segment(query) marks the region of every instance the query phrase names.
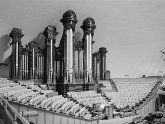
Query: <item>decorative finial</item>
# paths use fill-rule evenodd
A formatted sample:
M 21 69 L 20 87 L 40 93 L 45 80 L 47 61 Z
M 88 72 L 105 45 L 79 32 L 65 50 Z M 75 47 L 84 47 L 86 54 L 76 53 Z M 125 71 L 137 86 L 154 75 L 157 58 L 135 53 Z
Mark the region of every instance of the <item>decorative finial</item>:
M 57 31 L 56 33 L 56 28 L 54 26 L 50 26 L 50 25 L 46 27 L 43 33 L 43 35 L 49 39 L 55 39 L 55 37 L 58 33 Z
M 71 27 L 74 31 L 76 23 L 78 22 L 77 19 L 75 12 L 71 10 L 67 10 L 69 11 L 66 11 L 63 15 L 62 19 L 60 20 L 63 24 L 65 28 L 70 29 Z
M 86 18 L 83 22 L 83 25 L 81 27 L 86 34 L 90 34 L 90 32 L 93 36 L 94 35 L 94 31 L 96 27 L 94 19 L 90 17 Z

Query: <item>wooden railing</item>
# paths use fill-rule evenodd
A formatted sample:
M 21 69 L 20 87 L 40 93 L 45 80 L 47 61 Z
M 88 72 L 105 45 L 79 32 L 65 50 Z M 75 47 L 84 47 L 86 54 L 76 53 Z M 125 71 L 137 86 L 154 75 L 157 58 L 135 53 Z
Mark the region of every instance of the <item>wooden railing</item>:
M 6 101 L 2 96 L 0 99 L 0 103 L 1 105 L 4 109 L 10 119 L 13 124 L 29 124 L 29 122 L 20 115 L 8 102 L 9 101 Z
M 157 95 L 158 87 L 161 83 L 161 82 L 160 80 L 154 88 L 150 95 L 149 95 L 147 99 L 146 97 L 146 101 L 145 101 L 138 107 L 136 111 L 138 115 L 139 114 L 143 116 L 145 116 L 149 114 L 150 113 L 151 113 L 155 112 L 155 107 Z
M 38 115 L 38 116 L 33 117 L 29 117 L 28 120 L 36 124 L 99 124 L 99 119 L 87 119 L 79 117 L 76 117 L 74 116 L 61 113 L 53 112 L 55 111 L 50 111 L 45 109 L 39 108 L 37 108 L 33 106 L 23 104 L 16 102 L 10 101 L 9 103 L 20 113 L 26 113 L 30 111 L 36 111 Z

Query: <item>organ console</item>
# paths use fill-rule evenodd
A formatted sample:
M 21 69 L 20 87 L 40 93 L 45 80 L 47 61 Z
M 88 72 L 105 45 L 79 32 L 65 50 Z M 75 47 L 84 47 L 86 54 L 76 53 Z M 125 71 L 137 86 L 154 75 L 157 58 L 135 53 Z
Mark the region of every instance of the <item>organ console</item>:
M 50 25 L 45 28 L 43 32 L 43 35 L 45 39 L 45 44 L 43 48 L 40 47 L 40 41 L 30 41 L 24 48 L 21 44 L 21 39 L 24 35 L 22 34 L 22 30 L 17 28 L 13 28 L 13 29 L 9 35 L 12 39 L 12 54 L 11 54 L 9 70 L 10 70 L 9 75 L 10 79 L 27 80 L 34 80 L 40 83 L 45 83 L 53 85 L 55 90 L 60 94 L 66 96 L 67 92 L 71 90 L 71 87 L 75 87 L 81 86 L 81 90 L 88 90 L 91 88 L 88 86 L 93 86 L 97 79 L 105 79 L 106 65 L 106 48 L 101 47 L 98 52 L 93 53 L 93 46 L 94 40 L 93 42 L 94 31 L 96 27 L 95 22 L 93 18 L 87 18 L 83 21 L 83 25 L 81 27 L 84 33 L 82 41 L 75 41 L 74 36 L 75 26 L 78 21 L 75 12 L 71 10 L 67 10 L 63 15 L 61 21 L 64 27 L 62 37 L 59 46 L 56 46 L 56 35 L 58 34 L 55 27 Z

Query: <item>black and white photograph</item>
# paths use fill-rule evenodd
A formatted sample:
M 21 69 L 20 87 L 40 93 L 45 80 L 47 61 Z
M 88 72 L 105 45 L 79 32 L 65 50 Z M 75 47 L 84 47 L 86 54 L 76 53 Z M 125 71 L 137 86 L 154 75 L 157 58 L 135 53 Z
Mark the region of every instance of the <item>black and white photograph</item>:
M 165 0 L 0 0 L 0 124 L 165 124 Z

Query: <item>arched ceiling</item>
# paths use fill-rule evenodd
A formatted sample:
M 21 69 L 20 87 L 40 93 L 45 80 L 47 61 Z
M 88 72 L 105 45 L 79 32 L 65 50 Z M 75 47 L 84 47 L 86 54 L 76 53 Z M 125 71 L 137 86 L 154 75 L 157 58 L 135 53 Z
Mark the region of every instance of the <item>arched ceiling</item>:
M 77 16 L 78 22 L 76 26 L 75 36 L 78 41 L 82 38 L 82 31 L 80 27 L 82 23 L 85 18 L 90 17 L 94 18 L 97 26 L 95 31 L 94 40 L 96 41 L 94 47 L 94 51 L 97 51 L 99 47 L 106 47 L 108 51 L 107 56 L 107 69 L 111 71 L 111 77 L 138 77 L 144 74 L 147 75 L 157 75 L 165 73 L 165 63 L 164 56 L 161 55 L 160 50 L 164 50 L 165 46 L 165 0 L 1 0 L 0 3 L 0 61 L 4 60 L 10 55 L 11 51 L 9 44 L 10 40 L 11 40 L 8 36 L 13 27 L 21 28 L 25 36 L 22 38 L 23 46 L 34 39 L 38 40 L 42 37 L 41 33 L 47 25 L 55 25 L 59 33 L 57 37 L 57 44 L 58 44 L 62 35 L 63 27 L 59 20 L 61 19 L 64 12 L 71 9 L 75 11 Z

